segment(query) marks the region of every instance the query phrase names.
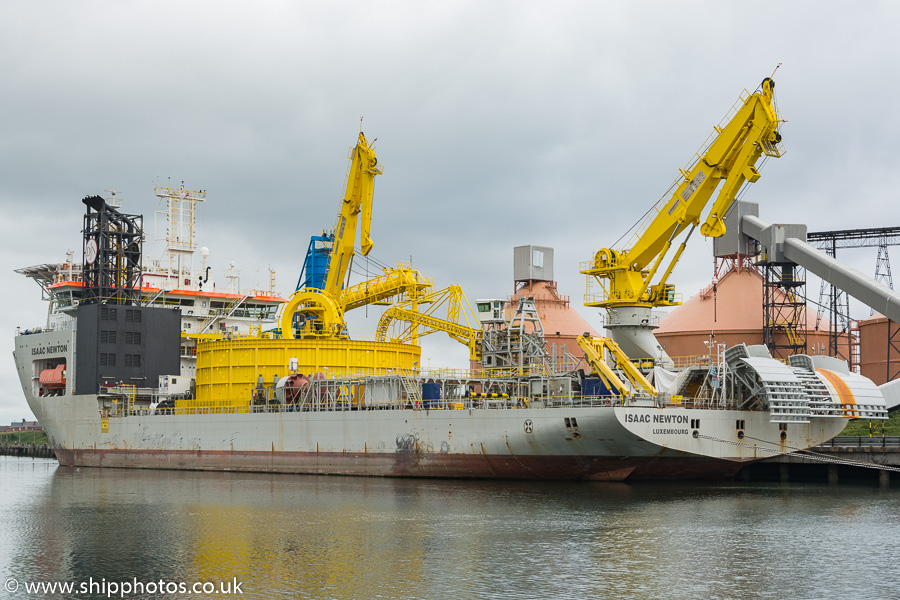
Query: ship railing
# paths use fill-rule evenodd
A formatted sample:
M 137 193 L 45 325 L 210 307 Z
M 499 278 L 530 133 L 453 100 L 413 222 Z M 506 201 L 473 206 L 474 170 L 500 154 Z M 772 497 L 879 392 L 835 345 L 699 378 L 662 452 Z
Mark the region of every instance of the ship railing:
M 246 403 L 229 405 L 197 405 L 195 401 L 149 412 L 153 414 L 201 415 L 251 413 L 328 412 L 394 410 L 502 410 L 560 408 L 595 408 L 633 406 L 655 406 L 659 408 L 686 408 L 712 410 L 737 409 L 738 401 L 718 398 L 690 398 L 662 395 L 651 398 L 626 397 L 611 395 L 582 395 L 578 394 L 548 395 L 529 395 L 529 385 L 517 387 L 511 385 L 504 390 L 497 387 L 484 391 L 473 391 L 460 382 L 453 382 L 450 388 L 444 387 L 440 398 L 423 397 L 421 393 L 414 394 L 395 376 L 370 376 L 365 378 L 318 380 L 296 392 L 286 392 L 284 396 L 275 397 L 268 388 L 265 394 L 251 396 Z M 142 407 L 135 414 L 151 414 Z M 115 416 L 125 416 L 120 409 Z
M 41 333 L 46 333 L 54 331 L 54 328 L 45 326 L 34 326 L 36 327 L 25 328 L 27 329 L 16 328 L 16 335 L 29 335 Z
M 454 368 L 427 368 L 422 370 L 418 373 L 420 378 L 429 379 L 436 379 L 445 381 L 467 379 L 471 378 L 474 371 L 470 369 Z
M 896 436 L 882 436 L 874 435 L 868 437 L 862 436 L 844 437 L 836 437 L 819 445 L 819 447 L 895 447 L 900 446 L 900 437 Z
M 670 357 L 674 364 L 674 369 L 682 369 L 694 366 L 709 366 L 715 362 L 713 358 L 708 354 L 702 354 L 700 355 L 670 356 Z
M 140 387 L 130 384 L 105 385 L 100 386 L 100 395 L 128 396 L 145 397 L 154 397 L 158 395 L 158 389 L 149 387 Z
M 625 402 L 622 397 L 610 396 L 545 396 L 529 397 L 521 396 L 493 397 L 452 397 L 430 400 L 411 400 L 404 398 L 398 401 L 368 402 L 358 397 L 353 390 L 332 388 L 320 396 L 312 394 L 313 398 L 300 399 L 298 402 L 232 405 L 224 406 L 203 406 L 131 409 L 127 414 L 134 415 L 215 415 L 259 413 L 374 411 L 383 410 L 505 410 L 556 408 L 593 408 L 623 406 Z M 127 416 L 124 411 L 106 416 Z
M 157 409 L 152 414 L 181 415 L 213 415 L 236 414 L 244 414 L 253 412 L 253 405 L 230 405 L 228 406 L 208 406 L 180 407 Z
M 671 406 L 693 409 L 714 410 L 734 410 L 741 409 L 741 402 L 734 399 L 708 398 L 704 398 L 672 396 L 666 405 Z
M 615 406 L 623 406 L 625 402 L 624 398 L 620 396 L 610 395 L 589 395 L 587 396 L 559 397 L 550 397 L 547 401 L 547 407 L 558 408 L 562 407 L 583 408 L 612 407 Z

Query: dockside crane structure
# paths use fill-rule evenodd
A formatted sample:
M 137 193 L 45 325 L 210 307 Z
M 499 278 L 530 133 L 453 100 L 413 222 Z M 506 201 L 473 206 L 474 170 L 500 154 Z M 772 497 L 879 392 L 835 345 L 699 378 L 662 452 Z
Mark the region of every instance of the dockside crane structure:
M 633 359 L 668 359 L 651 332 L 658 326 L 651 312 L 653 308 L 680 305 L 673 286 L 668 280 L 694 230 L 699 226 L 701 235 L 717 238 L 725 233 L 724 215 L 745 183 L 757 181 L 761 176 L 755 165 L 763 155 L 777 158 L 783 154 L 779 129 L 781 121 L 774 101 L 774 80 L 766 77 L 756 93 L 745 91 L 689 165 L 681 170 L 672 195 L 661 199 L 648 213 L 632 238 L 629 247 L 622 249 L 604 248 L 596 252 L 592 260 L 581 265 L 581 272 L 588 276 L 588 289 L 585 299 L 585 306 L 604 308 L 608 313 L 606 326 L 623 351 Z M 684 237 L 666 264 L 670 250 L 682 233 Z M 601 291 L 598 295 L 590 290 L 593 280 L 599 283 Z M 709 211 L 703 214 L 717 188 L 718 194 Z

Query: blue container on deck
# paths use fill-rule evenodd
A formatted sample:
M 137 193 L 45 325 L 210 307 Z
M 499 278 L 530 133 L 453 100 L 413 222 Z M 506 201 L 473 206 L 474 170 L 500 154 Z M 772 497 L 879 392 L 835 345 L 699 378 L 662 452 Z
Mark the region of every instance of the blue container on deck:
M 302 288 L 315 289 L 323 289 L 327 276 L 334 237 L 330 232 L 319 236 L 311 236 L 306 256 L 297 285 L 298 290 Z
M 441 391 L 441 387 L 439 383 L 435 383 L 422 383 L 422 393 L 423 403 L 425 408 L 440 408 Z
M 608 396 L 612 395 L 612 391 L 606 386 L 600 378 L 585 378 L 582 382 L 582 396 Z

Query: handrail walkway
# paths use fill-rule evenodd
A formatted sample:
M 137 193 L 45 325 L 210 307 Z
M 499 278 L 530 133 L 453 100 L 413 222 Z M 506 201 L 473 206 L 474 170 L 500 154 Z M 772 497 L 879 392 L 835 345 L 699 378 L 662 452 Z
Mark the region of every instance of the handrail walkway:
M 895 448 L 900 452 L 900 436 L 881 436 L 877 437 L 861 436 L 855 436 L 851 437 L 845 436 L 838 436 L 818 447 L 836 448 L 861 447 L 873 448 L 871 447 Z

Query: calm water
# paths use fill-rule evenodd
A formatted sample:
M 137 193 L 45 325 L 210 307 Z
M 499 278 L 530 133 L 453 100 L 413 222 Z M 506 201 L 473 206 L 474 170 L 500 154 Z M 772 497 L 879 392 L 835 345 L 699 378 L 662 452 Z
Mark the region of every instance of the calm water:
M 23 582 L 153 582 L 239 582 L 243 598 L 727 598 L 897 598 L 900 593 L 900 488 L 855 485 L 749 484 L 588 484 L 402 480 L 244 474 L 78 469 L 60 468 L 55 461 L 0 457 L 0 586 L 12 577 L 19 581 L 19 592 L 0 591 L 0 598 L 107 597 L 95 587 L 93 594 L 26 594 Z M 145 592 L 128 598 L 201 597 Z

